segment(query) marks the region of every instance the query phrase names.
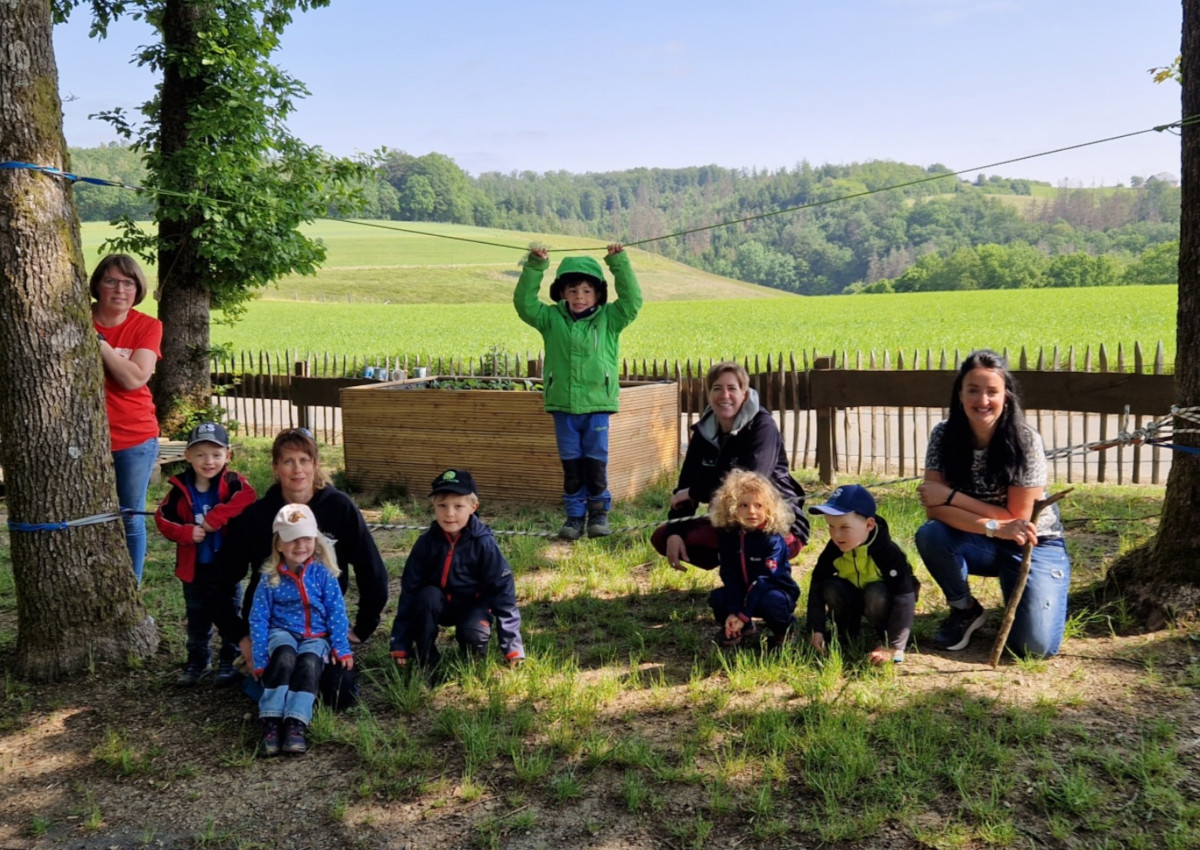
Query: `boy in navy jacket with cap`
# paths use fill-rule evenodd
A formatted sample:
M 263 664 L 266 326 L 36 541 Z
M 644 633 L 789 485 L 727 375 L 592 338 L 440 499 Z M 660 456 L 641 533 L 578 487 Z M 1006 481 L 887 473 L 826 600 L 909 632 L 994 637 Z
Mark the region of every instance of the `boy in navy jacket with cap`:
M 459 647 L 468 654 L 485 656 L 494 621 L 501 653 L 510 665 L 519 663 L 525 656 L 520 630 L 521 620 L 517 605 L 514 576 L 490 529 L 475 515 L 479 496 L 469 471 L 450 469 L 435 478 L 430 493 L 436 520 L 416 541 L 407 561 L 401 578 L 401 590 L 391 636 L 391 655 L 401 667 L 412 658 L 432 668 L 441 658 L 435 643 L 440 626 L 454 626 Z

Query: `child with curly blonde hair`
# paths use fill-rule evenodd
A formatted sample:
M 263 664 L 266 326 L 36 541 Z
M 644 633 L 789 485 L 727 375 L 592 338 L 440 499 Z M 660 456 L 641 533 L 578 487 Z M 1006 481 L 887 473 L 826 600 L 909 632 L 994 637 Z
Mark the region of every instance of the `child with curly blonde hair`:
M 723 584 L 710 593 L 709 603 L 719 628 L 716 642 L 725 646 L 735 646 L 757 635 L 754 617 L 761 618 L 772 634 L 768 645 L 780 646 L 794 622 L 793 614 L 801 591 L 791 575 L 786 537 L 794 518 L 792 509 L 769 480 L 758 473 L 734 468 L 729 472 L 710 503 L 710 522 L 718 531 L 719 573 Z
M 312 510 L 305 504 L 288 504 L 279 510 L 273 523 L 273 553 L 261 566 L 263 578 L 256 587 L 249 620 L 254 666 L 252 675 L 264 685 L 258 708 L 263 722 L 262 751 L 268 757 L 279 753 L 302 754 L 308 750 L 307 727 L 311 720 L 320 677 L 327 658 L 348 670 L 353 669 L 354 661 L 349 640 L 349 625 L 344 600 L 337 579 L 340 572 L 332 542 L 320 532 Z

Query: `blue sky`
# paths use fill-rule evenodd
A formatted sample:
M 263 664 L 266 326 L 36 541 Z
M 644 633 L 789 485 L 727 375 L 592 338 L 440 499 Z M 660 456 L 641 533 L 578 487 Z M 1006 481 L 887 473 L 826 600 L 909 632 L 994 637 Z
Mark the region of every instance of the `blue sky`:
M 764 169 L 885 159 L 959 170 L 1151 127 L 1180 118 L 1179 85 L 1153 83 L 1147 69 L 1169 63 L 1179 52 L 1181 9 L 1178 0 L 749 0 L 738 3 L 664 0 L 595 3 L 334 0 L 330 7 L 298 15 L 275 61 L 311 89 L 290 125 L 296 135 L 335 154 L 350 155 L 384 146 L 418 155 L 433 151 L 448 155 L 467 171 L 586 171 L 713 164 Z M 90 40 L 82 8 L 54 35 L 62 95 L 68 144 L 84 147 L 115 139 L 108 127 L 86 115 L 117 106 L 134 111 L 152 92 L 151 76 L 128 63 L 135 47 L 152 37 L 138 22 L 119 22 L 105 41 Z M 1154 133 L 986 171 L 1087 187 L 1127 182 L 1131 175 L 1179 174 L 1179 139 L 1167 133 Z

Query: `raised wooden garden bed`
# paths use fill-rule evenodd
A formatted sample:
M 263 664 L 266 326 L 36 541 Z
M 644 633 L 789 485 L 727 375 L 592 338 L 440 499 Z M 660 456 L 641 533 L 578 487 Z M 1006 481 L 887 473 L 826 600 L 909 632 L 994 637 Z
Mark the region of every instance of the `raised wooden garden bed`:
M 460 389 L 430 388 L 431 383 L 461 380 L 453 378 L 424 378 L 346 388 L 341 391 L 346 476 L 352 485 L 370 491 L 398 488 L 413 495 L 424 496 L 432 480 L 447 467 L 471 470 L 484 501 L 556 502 L 562 499 L 562 468 L 556 450 L 552 417 L 543 410 L 543 395 L 539 389 Z M 622 382 L 620 394 L 620 412 L 610 419 L 609 487 L 614 500 L 633 498 L 663 476 L 675 474 L 678 463 L 679 406 L 677 385 L 669 382 Z M 488 379 L 473 379 L 486 386 Z

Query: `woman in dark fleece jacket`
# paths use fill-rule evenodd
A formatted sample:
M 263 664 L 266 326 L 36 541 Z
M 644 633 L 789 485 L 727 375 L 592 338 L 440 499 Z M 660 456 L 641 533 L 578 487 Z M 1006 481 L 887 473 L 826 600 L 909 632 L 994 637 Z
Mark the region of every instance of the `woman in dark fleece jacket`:
M 241 644 L 249 670 L 251 664 L 248 622 L 249 605 L 260 576 L 258 568 L 271 553 L 272 524 L 277 511 L 288 503 L 306 504 L 313 511 L 320 532 L 334 541 L 337 561 L 343 568 L 338 580 L 344 594 L 352 571 L 360 599 L 349 637 L 353 645 L 365 640 L 377 629 L 388 598 L 388 572 L 359 509 L 349 497 L 329 484 L 320 466 L 319 449 L 307 429 L 288 429 L 277 435 L 272 448 L 272 467 L 277 480 L 264 495 L 227 526 L 224 542 L 214 561 L 213 580 L 204 590 L 204 597 L 223 640 Z M 338 709 L 353 702 L 357 694 L 356 671 L 326 664 L 320 687 L 321 698 Z M 249 574 L 249 583 L 242 612 L 230 603 L 230 588 Z
M 760 407 L 757 393 L 749 387 L 749 374 L 737 362 L 727 361 L 713 365 L 705 378 L 709 390 L 709 405 L 693 428 L 676 490 L 672 497 L 668 520 L 675 520 L 694 516 L 700 504 L 708 504 L 730 470 L 737 469 L 756 472 L 769 480 L 791 507 L 795 517 L 785 538 L 790 556 L 794 557 L 808 540 L 809 526 L 803 510 L 804 491 L 791 475 L 781 435 L 770 413 Z M 653 531 L 651 544 L 675 569 L 682 569 L 685 562 L 707 570 L 718 566 L 717 534 L 707 516 L 666 524 Z

